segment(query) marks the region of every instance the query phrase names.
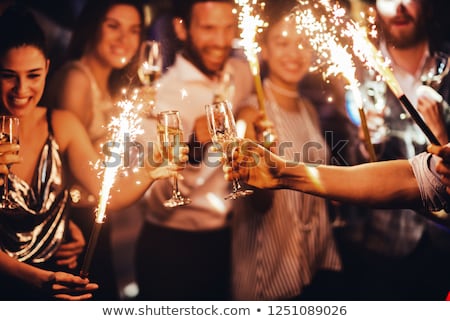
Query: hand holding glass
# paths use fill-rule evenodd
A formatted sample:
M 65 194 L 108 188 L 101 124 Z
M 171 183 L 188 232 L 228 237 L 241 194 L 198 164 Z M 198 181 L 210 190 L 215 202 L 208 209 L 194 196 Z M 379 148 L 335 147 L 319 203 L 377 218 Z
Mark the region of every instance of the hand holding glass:
M 164 111 L 157 114 L 157 130 L 161 152 L 163 159 L 167 161 L 169 165 L 175 163 L 180 148 L 183 141 L 183 130 L 180 116 L 178 111 Z M 191 200 L 187 197 L 182 196 L 179 190 L 177 177 L 175 175 L 173 183 L 172 197 L 164 202 L 164 206 L 169 208 L 183 205 L 187 205 L 191 203 Z
M 422 70 L 421 80 L 423 84 L 431 87 L 436 90 L 438 90 L 444 77 L 449 73 L 450 69 L 450 65 L 449 61 L 450 59 L 447 55 L 443 53 L 437 52 L 432 56 L 428 58 Z
M 233 146 L 234 146 L 238 139 L 234 117 L 232 113 L 231 104 L 226 101 L 222 101 L 206 105 L 205 108 L 208 121 L 208 127 L 213 143 L 221 145 L 222 149 L 226 156 L 227 161 L 231 158 L 231 154 L 234 150 Z M 253 194 L 253 191 L 242 188 L 238 179 L 233 179 L 233 189 L 231 193 L 224 198 L 227 199 L 235 199 Z
M 19 120 L 17 117 L 9 116 L 0 116 L 0 144 L 19 144 Z M 8 175 L 3 176 L 3 193 L 1 196 L 0 204 L 0 208 L 7 209 L 12 209 L 17 207 L 16 203 L 10 200 L 9 196 L 8 185 Z M 7 164 L 8 168 L 12 165 L 11 164 Z

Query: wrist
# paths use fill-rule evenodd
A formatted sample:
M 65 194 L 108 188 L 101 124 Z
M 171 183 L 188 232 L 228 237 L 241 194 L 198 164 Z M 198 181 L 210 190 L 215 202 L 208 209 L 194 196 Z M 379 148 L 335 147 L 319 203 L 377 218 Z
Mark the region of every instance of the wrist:
M 285 161 L 279 173 L 278 177 L 278 184 L 281 188 L 298 190 L 300 188 L 301 180 L 304 175 L 305 168 L 305 164 L 301 163 Z
M 47 283 L 54 279 L 54 274 L 53 272 L 38 268 L 22 262 L 21 261 L 20 266 L 17 270 L 17 277 L 28 284 L 36 288 L 42 289 Z

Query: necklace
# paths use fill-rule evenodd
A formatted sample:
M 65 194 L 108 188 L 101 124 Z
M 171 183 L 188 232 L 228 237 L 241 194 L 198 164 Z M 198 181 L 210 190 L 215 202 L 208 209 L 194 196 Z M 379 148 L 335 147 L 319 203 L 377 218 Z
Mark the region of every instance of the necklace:
M 266 78 L 265 81 L 266 84 L 275 92 L 283 96 L 291 98 L 298 98 L 299 96 L 299 95 L 298 91 L 294 90 L 285 89 L 285 88 L 275 85 L 274 83 L 269 80 L 271 79 Z

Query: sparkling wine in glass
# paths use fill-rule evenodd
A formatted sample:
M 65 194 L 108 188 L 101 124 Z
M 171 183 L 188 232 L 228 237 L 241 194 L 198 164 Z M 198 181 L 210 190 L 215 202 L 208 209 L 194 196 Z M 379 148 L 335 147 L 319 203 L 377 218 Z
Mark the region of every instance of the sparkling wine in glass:
M 213 143 L 220 145 L 226 156 L 227 161 L 231 160 L 232 154 L 236 146 L 238 137 L 231 105 L 227 100 L 206 105 L 205 109 L 208 121 L 208 127 Z M 232 184 L 232 192 L 225 197 L 225 199 L 235 199 L 253 194 L 252 190 L 242 188 L 238 179 L 233 179 Z
M 161 78 L 163 61 L 161 48 L 161 44 L 157 41 L 149 40 L 142 43 L 139 56 L 138 76 L 143 86 L 141 89 L 141 97 L 144 102 L 144 113 L 148 116 L 152 116 L 154 111 L 156 94 L 157 87 L 160 76 Z
M 173 110 L 169 111 L 164 111 L 157 114 L 157 132 L 163 159 L 169 164 L 177 164 L 178 152 L 183 141 L 183 130 L 180 115 L 178 111 Z M 170 208 L 183 205 L 187 205 L 191 203 L 191 200 L 187 197 L 183 196 L 179 190 L 177 177 L 175 176 L 173 179 L 172 197 L 164 202 L 164 206 Z
M 19 144 L 19 120 L 17 117 L 9 116 L 0 116 L 0 144 Z M 9 193 L 8 178 L 8 174 L 3 177 L 4 184 L 3 185 L 3 192 L 1 195 L 0 204 L 0 208 L 7 209 L 12 209 L 17 207 L 16 203 L 10 200 Z M 7 164 L 8 168 L 12 164 Z

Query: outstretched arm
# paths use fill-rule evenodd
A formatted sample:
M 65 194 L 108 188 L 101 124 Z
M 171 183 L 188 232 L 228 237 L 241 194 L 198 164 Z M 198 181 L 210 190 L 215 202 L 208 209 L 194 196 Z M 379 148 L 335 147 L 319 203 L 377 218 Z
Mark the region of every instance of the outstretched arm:
M 96 169 L 93 165 L 104 158 L 95 151 L 83 126 L 75 116 L 67 112 L 55 110 L 53 114 L 53 123 L 58 142 L 61 146 L 65 146 L 67 154 L 70 170 L 74 176 L 88 191 L 94 195 L 99 195 L 102 182 L 101 172 L 103 168 Z M 136 166 L 133 170 L 129 170 L 124 174 L 120 172 L 116 175 L 116 179 L 112 190 L 108 205 L 110 209 L 119 209 L 129 205 L 138 200 L 153 182 L 158 179 L 174 176 L 183 168 L 184 164 L 187 160 L 188 147 L 182 147 L 179 151 L 180 165 L 168 165 L 161 162 L 157 155 L 149 162 L 147 158 L 141 166 Z M 121 155 L 117 155 L 108 166 L 119 166 L 123 160 L 118 157 Z
M 244 140 L 241 144 L 240 152 L 234 154 L 233 167 L 225 166 L 225 178 L 239 177 L 249 184 L 260 188 L 291 189 L 335 200 L 381 208 L 388 207 L 392 208 L 419 207 L 421 203 L 420 193 L 418 185 L 411 167 L 407 160 L 403 160 L 365 164 L 349 167 L 318 165 L 310 165 L 303 163 L 292 163 L 272 153 L 255 142 Z

